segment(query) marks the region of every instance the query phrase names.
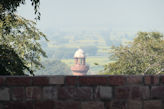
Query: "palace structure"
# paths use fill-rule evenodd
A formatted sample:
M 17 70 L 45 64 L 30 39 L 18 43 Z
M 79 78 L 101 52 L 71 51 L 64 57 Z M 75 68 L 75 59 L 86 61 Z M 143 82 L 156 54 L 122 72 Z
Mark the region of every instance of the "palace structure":
M 71 69 L 73 73 L 73 75 L 80 75 L 78 76 L 86 75 L 89 69 L 89 67 L 90 66 L 86 65 L 86 57 L 85 52 L 81 49 L 79 49 L 75 52 L 74 57 L 75 63 L 71 68 Z

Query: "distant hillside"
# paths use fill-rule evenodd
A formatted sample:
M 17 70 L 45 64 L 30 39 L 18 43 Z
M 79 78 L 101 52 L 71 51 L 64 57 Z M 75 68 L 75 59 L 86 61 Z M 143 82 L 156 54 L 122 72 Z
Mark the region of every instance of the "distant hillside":
M 47 45 L 44 46 L 47 52 L 49 57 L 52 57 L 62 59 L 67 59 L 72 57 L 74 55 L 72 55 L 78 47 L 79 48 L 83 48 L 89 56 L 100 56 L 104 55 L 104 54 L 108 48 L 113 45 L 119 46 L 117 45 L 123 44 L 128 41 L 133 39 L 135 35 L 134 33 L 118 33 L 105 31 L 95 32 L 88 32 L 84 31 L 82 32 L 56 32 L 49 34 L 48 32 L 47 35 L 48 39 L 50 40 Z
M 114 45 L 117 46 L 121 44 L 126 44 L 126 42 L 130 41 L 134 38 L 135 34 L 135 33 L 116 32 L 106 31 L 88 32 L 90 31 L 84 31 L 80 32 L 53 32 L 47 33 L 47 38 L 48 36 L 49 42 L 47 43 L 42 43 L 43 48 L 46 50 L 48 56 L 48 60 L 52 60 L 56 59 L 59 60 L 63 60 L 62 62 L 66 63 L 69 66 L 71 66 L 72 62 L 70 65 L 69 60 L 73 59 L 74 52 L 79 48 L 81 48 L 85 51 L 87 56 L 88 56 L 87 60 L 92 60 L 89 63 L 91 67 L 90 72 L 98 72 L 101 70 L 103 70 L 103 65 L 106 64 L 109 60 L 108 61 L 110 47 Z M 101 65 L 99 66 L 95 66 L 94 63 L 101 63 Z M 102 61 L 100 62 L 99 58 L 103 58 L 101 59 L 104 60 L 104 64 L 103 63 Z M 94 58 L 95 61 L 93 61 Z

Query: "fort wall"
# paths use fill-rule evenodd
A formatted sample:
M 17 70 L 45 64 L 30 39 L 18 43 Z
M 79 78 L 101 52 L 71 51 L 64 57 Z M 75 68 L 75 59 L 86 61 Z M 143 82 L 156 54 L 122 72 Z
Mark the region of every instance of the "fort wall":
M 137 76 L 37 76 L 33 77 L 23 76 L 10 76 L 12 77 L 4 76 L 0 76 L 0 109 L 164 109 L 164 75 L 139 75 Z

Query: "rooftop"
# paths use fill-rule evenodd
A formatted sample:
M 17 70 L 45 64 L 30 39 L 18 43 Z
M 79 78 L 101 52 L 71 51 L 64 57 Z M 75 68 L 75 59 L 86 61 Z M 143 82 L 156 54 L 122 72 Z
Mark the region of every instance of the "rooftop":
M 74 57 L 75 58 L 85 58 L 86 56 L 85 57 L 85 52 L 81 49 L 79 49 L 75 52 Z

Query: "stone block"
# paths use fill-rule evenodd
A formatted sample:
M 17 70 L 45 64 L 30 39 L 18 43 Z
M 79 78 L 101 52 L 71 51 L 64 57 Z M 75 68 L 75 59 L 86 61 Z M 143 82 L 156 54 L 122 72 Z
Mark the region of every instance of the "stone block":
M 124 85 L 126 82 L 126 77 L 124 76 L 109 76 L 109 84 L 112 85 Z
M 39 77 L 35 76 L 37 77 L 32 77 L 32 84 L 35 85 L 49 85 L 49 78 L 48 77 L 44 77 L 40 76 L 41 77 L 37 76 Z
M 150 98 L 150 91 L 148 86 L 135 86 L 131 87 L 131 98 L 134 99 L 146 99 Z
M 46 101 L 38 101 L 34 103 L 34 109 L 55 109 L 57 108 L 54 108 L 54 104 L 56 104 L 52 101 L 48 101 L 50 100 Z
M 76 76 L 66 76 L 65 79 L 65 84 L 68 85 L 77 85 L 78 83 L 78 77 Z
M 56 87 L 48 86 L 46 87 L 44 87 L 43 90 L 43 99 L 46 100 L 56 100 L 57 98 L 57 88 Z
M 162 75 L 161 77 L 160 75 L 161 83 L 164 83 L 164 75 Z
M 12 88 L 11 89 L 11 94 L 12 100 L 17 101 L 24 101 L 25 99 L 25 88 L 23 87 L 14 87 Z
M 80 85 L 108 85 L 109 83 L 109 78 L 106 76 L 83 76 L 79 77 L 79 82 L 78 80 L 79 84 Z
M 142 101 L 129 100 L 128 103 L 128 109 L 142 109 Z
M 5 80 L 5 77 L 0 77 L 0 85 L 3 85 Z
M 162 102 L 159 100 L 150 100 L 148 101 L 144 101 L 144 109 L 163 109 L 162 106 Z
M 96 99 L 97 97 L 103 100 L 108 100 L 112 98 L 112 87 L 106 86 L 99 86 L 98 88 L 97 86 L 96 93 Z
M 7 77 L 6 80 L 6 84 L 9 85 L 22 86 L 26 86 L 31 85 L 31 77 L 27 77 L 26 76 L 22 77 Z
M 164 86 L 153 86 L 151 90 L 151 97 L 157 99 L 164 99 Z
M 104 101 L 105 109 L 111 109 L 111 101 L 106 101 L 105 103 Z
M 148 76 L 144 76 L 144 81 L 145 85 L 152 85 L 150 84 L 155 85 L 159 84 L 159 76 L 155 75 L 146 75 Z
M 76 91 L 75 87 L 60 87 L 60 89 L 59 87 L 57 91 L 58 93 L 58 99 L 64 100 L 63 99 L 65 100 L 68 99 L 74 99 L 74 94 L 75 96 Z
M 9 101 L 10 99 L 9 88 L 2 88 L 1 86 L 0 91 L 0 101 Z
M 135 75 L 136 76 L 128 76 L 127 79 L 127 84 L 133 84 L 131 85 L 136 84 L 143 84 L 143 76 L 139 76 Z
M 26 90 L 26 99 L 29 100 L 40 100 L 42 97 L 42 89 L 39 87 L 27 87 Z
M 93 89 L 90 87 L 78 87 L 77 89 L 76 87 L 76 91 L 74 97 L 75 100 L 91 100 L 93 97 Z
M 116 87 L 115 90 L 115 97 L 118 99 L 128 99 L 130 96 L 130 88 L 128 87 Z
M 115 100 L 111 102 L 111 108 L 108 109 L 128 109 L 128 106 L 126 101 Z
M 88 87 L 77 87 L 79 88 L 71 87 L 61 87 L 63 88 L 59 88 L 58 91 L 58 99 L 63 99 L 61 100 L 65 99 L 64 100 L 70 99 L 77 100 L 91 100 L 93 95 L 92 96 L 93 92 L 92 88 Z
M 0 102 L 0 109 L 3 109 L 3 106 Z
M 12 102 L 8 102 L 4 104 L 4 109 L 35 109 L 33 107 L 33 103 L 29 101 L 23 102 L 19 101 L 16 101 Z
M 86 102 L 82 102 L 81 106 L 83 107 L 80 109 L 105 109 L 104 104 L 103 102 L 95 101 L 90 102 L 92 101 L 88 102 L 90 101 Z
M 53 109 L 81 109 L 81 105 L 80 102 L 74 101 L 55 101 L 55 108 Z
M 64 84 L 64 76 L 50 76 L 49 79 L 49 84 L 51 85 L 55 84 L 53 85 L 58 84 Z

